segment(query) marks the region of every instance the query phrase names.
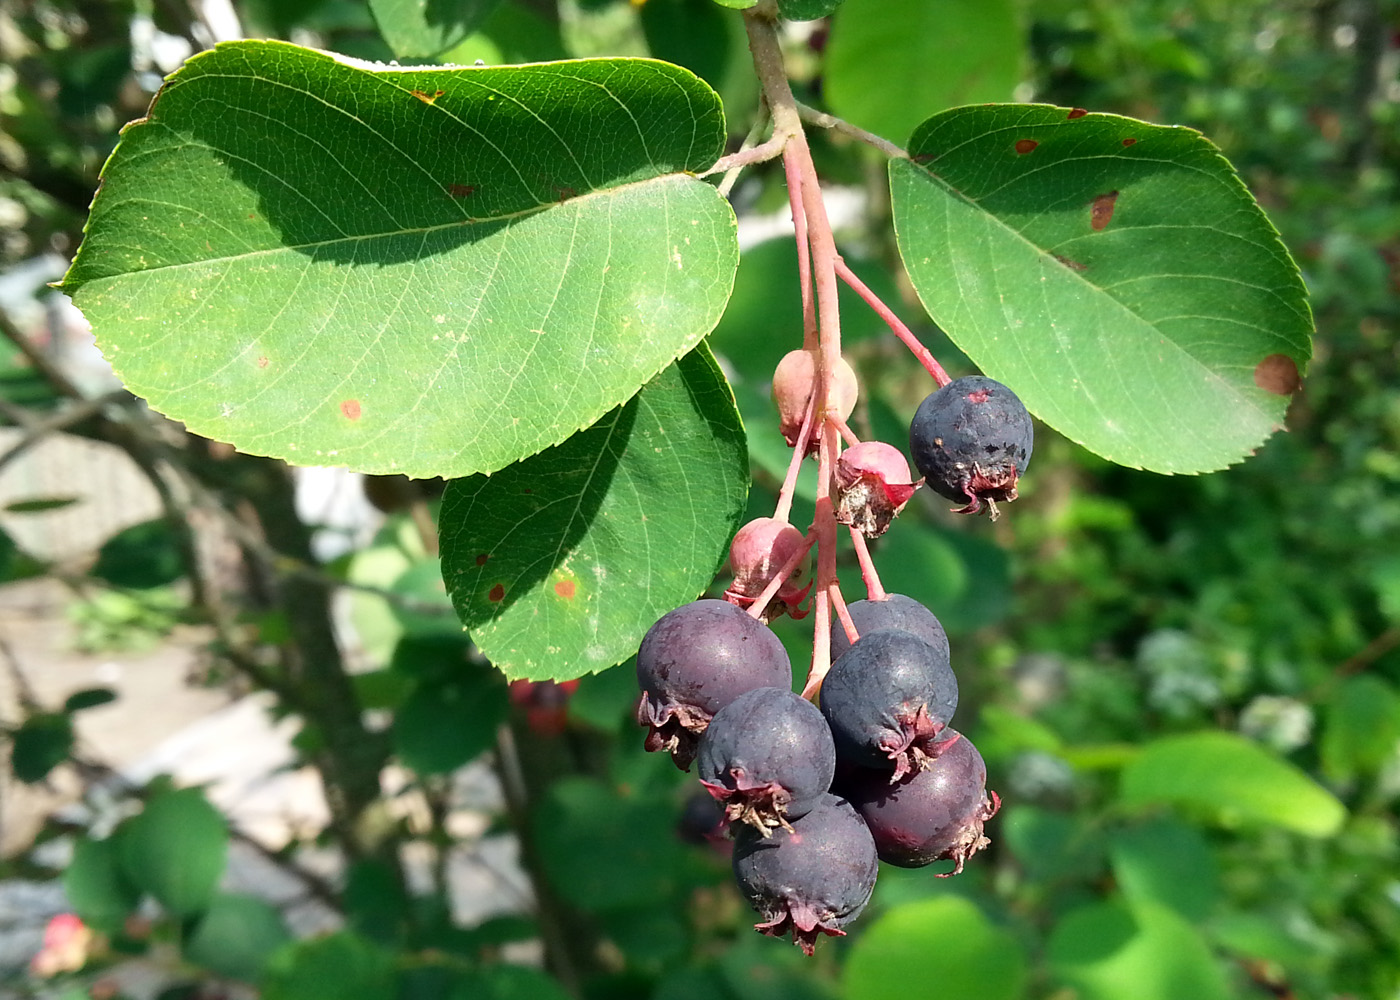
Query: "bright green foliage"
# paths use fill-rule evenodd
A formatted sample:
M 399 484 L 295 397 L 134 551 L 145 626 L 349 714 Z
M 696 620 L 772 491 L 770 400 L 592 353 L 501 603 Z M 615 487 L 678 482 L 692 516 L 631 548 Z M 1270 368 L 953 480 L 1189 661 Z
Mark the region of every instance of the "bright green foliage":
M 834 114 L 896 143 L 905 142 L 915 127 L 932 112 L 959 105 L 1010 100 L 1022 74 L 1023 32 L 1019 5 L 1009 0 L 846 0 L 834 17 L 824 61 L 824 92 Z
M 197 431 L 247 450 L 303 462 L 427 476 L 492 471 L 562 440 L 619 404 L 711 329 L 724 306 L 737 260 L 732 212 L 713 188 L 692 178 L 721 152 L 724 119 L 713 91 L 684 70 L 647 60 L 597 60 L 518 68 L 408 70 L 366 64 L 280 43 L 243 41 L 194 58 L 165 85 L 148 118 L 128 129 L 107 167 L 84 242 L 64 282 L 129 388 Z
M 67 759 L 73 748 L 74 738 L 71 717 L 64 713 L 36 713 L 25 720 L 12 734 L 11 756 L 10 765 L 16 778 L 27 783 L 39 783 L 56 767 Z
M 633 653 L 644 631 L 665 612 L 694 598 L 715 575 L 742 514 L 748 477 L 742 431 L 731 395 L 713 358 L 701 347 L 661 374 L 630 402 L 565 443 L 490 476 L 455 481 L 444 498 L 441 541 L 443 574 L 455 607 L 481 649 L 509 678 L 573 678 L 616 664 Z
M 497 672 L 479 665 L 469 665 L 447 676 L 423 681 L 399 708 L 395 716 L 394 739 L 396 750 L 404 764 L 420 774 L 447 774 L 473 759 L 492 745 L 497 725 L 505 719 L 507 704 L 506 689 Z
M 1211 472 L 1241 460 L 1277 429 L 1311 351 L 1312 322 L 1299 273 L 1273 228 L 1215 147 L 1193 130 L 1045 105 L 954 108 L 921 124 L 910 141 L 910 160 L 891 161 L 890 172 L 899 250 L 927 311 L 987 374 L 1013 386 L 1032 413 L 1085 447 L 1119 464 L 1166 473 Z
M 253 983 L 261 976 L 272 955 L 293 939 L 279 910 L 262 899 L 244 895 L 223 893 L 217 895 L 200 918 L 184 948 L 186 958 L 221 976 Z
M 370 6 L 382 35 L 396 55 L 402 58 L 422 58 L 438 56 L 454 46 L 479 26 L 499 4 L 501 0 L 370 0 Z
M 1221 967 L 1197 931 L 1182 917 L 1162 905 L 1143 903 L 1130 908 L 1114 901 L 1092 904 L 1072 912 L 1056 926 L 1049 940 L 1049 960 L 1055 975 L 1085 1000 L 1177 1000 L 1188 996 L 1196 1000 L 1226 1000 L 1233 995 Z
M 396 996 L 391 955 L 352 932 L 338 932 L 327 936 L 303 940 L 273 955 L 262 985 L 261 996 L 266 1000 L 341 1000 L 352 996 L 360 1000 L 392 1000 Z
M 1018 1000 L 1026 994 L 1026 956 L 1015 935 L 991 922 L 974 904 L 959 896 L 947 895 L 895 907 L 862 931 L 847 960 L 842 981 L 842 1000 L 882 1000 L 915 992 L 911 984 L 936 984 L 936 995 L 943 1000 Z
M 110 933 L 120 928 L 126 917 L 135 910 L 142 895 L 126 876 L 122 867 L 118 845 L 119 834 L 102 840 L 82 839 L 75 843 L 72 858 L 63 875 L 64 894 L 76 914 L 86 923 L 99 930 Z
M 1152 803 L 1177 803 L 1226 823 L 1273 824 L 1313 837 L 1330 837 L 1338 831 L 1346 819 L 1346 810 L 1337 798 L 1297 768 L 1250 741 L 1230 732 L 1208 731 L 1153 740 L 1124 769 L 1120 794 L 1125 806 L 1140 806 Z
M 845 0 L 777 0 L 778 10 L 781 17 L 790 20 L 815 20 L 829 15 L 838 9 Z
M 1161 817 L 1113 832 L 1110 847 L 1113 875 L 1118 886 L 1131 902 L 1146 902 L 1168 906 L 1189 921 L 1199 922 L 1209 915 L 1220 895 L 1219 875 L 1215 858 L 1205 838 L 1197 828 L 1170 817 Z
M 147 803 L 141 813 L 122 827 L 117 839 L 124 873 L 133 885 L 152 896 L 169 912 L 180 917 L 195 915 L 210 905 L 225 865 L 229 838 L 225 819 L 196 788 L 160 792 Z

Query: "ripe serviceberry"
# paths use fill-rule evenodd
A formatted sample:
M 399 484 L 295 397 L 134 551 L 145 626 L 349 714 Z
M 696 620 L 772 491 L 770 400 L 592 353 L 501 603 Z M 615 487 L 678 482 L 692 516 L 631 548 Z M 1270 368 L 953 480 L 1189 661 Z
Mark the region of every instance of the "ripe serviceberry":
M 846 933 L 841 928 L 860 914 L 871 896 L 878 869 L 875 843 L 863 821 L 847 801 L 827 793 L 812 811 L 792 824 L 791 830 L 777 829 L 767 839 L 748 826 L 738 828 L 732 866 L 740 890 L 764 919 L 754 927 L 766 935 L 782 937 L 791 931 L 793 942 L 811 956 L 818 934 L 841 936 Z
M 892 593 L 879 600 L 864 599 L 848 605 L 848 612 L 859 635 L 891 628 L 913 633 L 933 645 L 945 661 L 950 657 L 949 644 L 945 630 L 936 616 L 924 606 L 910 597 L 900 594 Z M 834 617 L 831 629 L 831 655 L 833 661 L 845 653 L 851 644 L 842 624 Z
M 795 447 L 814 387 L 816 374 L 816 361 L 814 352 L 797 350 L 786 354 L 775 370 L 772 386 L 772 395 L 779 412 L 781 432 L 790 447 Z M 858 387 L 854 369 L 841 357 L 830 377 L 827 412 L 844 422 L 854 410 L 858 394 Z M 813 429 L 807 444 L 807 453 L 815 453 L 819 443 L 818 429 L 825 414 L 814 413 Z
M 958 701 L 957 683 L 945 653 L 914 634 L 890 628 L 867 633 L 833 664 L 822 683 L 819 706 L 832 730 L 838 758 L 846 762 L 893 772 L 887 780 L 894 781 L 925 766 L 938 752 L 935 739 L 951 720 Z
M 817 804 L 831 784 L 835 767 L 835 752 L 831 732 L 819 709 L 787 688 L 760 688 L 742 694 L 717 712 L 700 740 L 697 757 L 697 773 L 706 789 L 724 806 L 728 821 L 747 823 L 766 837 L 775 826 L 790 830 L 790 821 L 801 818 Z
M 798 551 L 806 546 L 806 538 L 801 531 L 786 521 L 771 517 L 763 517 L 747 522 L 735 536 L 730 549 L 730 566 L 735 579 L 724 595 L 725 599 L 743 608 L 749 607 L 768 585 L 774 574 Z M 809 558 L 804 558 L 787 578 L 764 610 L 763 618 L 765 622 L 787 613 L 798 620 L 807 614 L 799 608 L 806 599 L 812 583 Z
M 698 600 L 667 613 L 647 631 L 636 656 L 636 673 L 642 694 L 635 713 L 638 723 L 649 728 L 645 746 L 648 751 L 668 750 L 680 769 L 688 771 L 699 738 L 715 713 L 739 695 L 758 687 L 791 687 L 791 664 L 784 647 L 772 631 L 733 604 L 720 600 Z
M 1032 419 L 1018 398 L 1007 386 L 983 376 L 969 376 L 955 380 L 931 394 L 919 405 L 910 427 L 910 447 L 914 462 L 930 487 L 946 498 L 965 504 L 958 513 L 977 513 L 986 505 L 993 519 L 997 516 L 996 502 L 1016 500 L 1018 478 L 1024 473 L 1033 449 Z
M 837 489 L 836 521 L 854 527 L 870 538 L 885 534 L 891 519 L 899 513 L 918 487 L 912 480 L 907 461 L 896 447 L 878 441 L 864 441 L 841 453 L 837 463 L 835 477 Z
M 884 772 L 866 770 L 857 774 L 844 773 L 841 787 L 869 827 L 882 861 L 906 868 L 922 867 L 936 860 L 951 859 L 957 864 L 951 875 L 961 872 L 967 859 L 989 843 L 983 832 L 984 823 L 996 813 L 1001 803 L 995 792 L 987 794 L 985 763 L 970 741 L 951 730 L 945 730 L 936 759 L 930 766 L 891 783 Z

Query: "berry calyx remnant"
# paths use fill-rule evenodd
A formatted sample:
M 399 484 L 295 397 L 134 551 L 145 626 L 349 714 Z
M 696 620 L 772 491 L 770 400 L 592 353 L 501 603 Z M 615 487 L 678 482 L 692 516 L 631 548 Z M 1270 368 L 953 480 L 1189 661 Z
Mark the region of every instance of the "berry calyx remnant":
M 897 448 L 880 441 L 864 441 L 844 451 L 838 459 L 835 470 L 836 498 L 835 518 L 838 522 L 854 527 L 868 537 L 877 537 L 885 533 L 891 521 L 903 508 L 922 482 L 913 482 L 907 461 Z
M 677 766 L 688 771 L 700 737 L 717 711 L 746 691 L 762 687 L 791 687 L 791 664 L 785 648 L 772 631 L 732 603 L 707 599 L 692 602 L 665 614 L 643 637 L 636 659 L 636 672 L 641 694 L 636 711 L 637 721 L 649 730 L 644 746 L 649 752 L 668 750 Z
M 765 589 L 775 574 L 799 550 L 807 546 L 805 534 L 786 521 L 771 516 L 751 520 L 739 530 L 731 544 L 729 562 L 735 579 L 724 595 L 725 600 L 746 609 Z M 789 574 L 763 612 L 762 619 L 766 623 L 785 613 L 799 620 L 807 614 L 800 608 L 808 596 L 812 583 L 809 558 L 804 558 L 796 570 Z
M 779 412 L 780 429 L 789 447 L 796 447 L 801 428 L 814 390 L 816 378 L 816 357 L 812 351 L 796 350 L 784 355 L 775 370 L 772 386 L 772 395 Z M 858 385 L 855 373 L 847 361 L 842 357 L 831 374 L 827 411 L 842 422 L 846 421 L 854 410 L 858 395 Z M 808 454 L 816 452 L 819 435 L 814 431 L 808 438 L 807 450 Z M 813 419 L 814 428 L 820 426 L 827 414 L 815 413 Z
M 950 383 L 923 399 L 910 425 L 910 448 L 915 464 L 931 488 L 948 499 L 965 504 L 957 513 L 979 513 L 985 506 L 993 518 L 997 517 L 997 502 L 1016 500 L 1018 479 L 1025 471 L 1033 449 L 1033 425 L 1029 414 L 1017 396 L 1004 385 L 984 376 L 966 376 Z

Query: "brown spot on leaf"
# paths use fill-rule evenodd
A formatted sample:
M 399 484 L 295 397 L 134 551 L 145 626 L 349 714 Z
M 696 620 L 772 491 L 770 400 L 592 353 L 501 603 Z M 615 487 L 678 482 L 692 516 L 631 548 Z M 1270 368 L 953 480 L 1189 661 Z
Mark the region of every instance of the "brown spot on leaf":
M 934 154 L 928 153 L 923 153 L 911 157 L 911 161 L 918 164 L 923 164 L 933 161 L 935 158 Z
M 529 488 L 523 489 L 523 494 L 528 495 L 532 495 L 533 491 Z
M 1301 387 L 1301 379 L 1295 361 L 1287 355 L 1276 353 L 1264 358 L 1256 367 L 1254 373 L 1255 384 L 1266 391 L 1288 397 Z
M 1084 271 L 1088 269 L 1088 265 L 1079 262 L 1058 254 L 1054 254 L 1055 259 L 1065 266 L 1076 271 Z
M 257 360 L 256 364 L 259 369 L 263 369 L 267 368 L 271 361 L 265 356 L 260 356 Z
M 494 603 L 499 602 L 504 598 L 504 586 L 499 583 L 492 587 L 488 593 L 488 600 Z
M 1108 226 L 1112 218 L 1119 192 L 1115 190 L 1095 197 L 1091 204 L 1090 224 L 1093 231 L 1102 231 Z
M 1137 139 L 1132 137 L 1122 139 L 1122 145 L 1126 147 L 1133 145 L 1138 141 Z
M 489 558 L 488 553 L 480 553 L 475 558 L 475 565 L 479 567 L 485 565 Z
M 554 585 L 554 590 L 559 597 L 568 600 L 572 600 L 576 593 L 576 585 L 574 580 L 561 580 Z
M 559 201 L 563 202 L 576 197 L 578 193 L 573 187 L 567 186 L 555 186 L 555 190 L 559 197 Z
M 1075 119 L 1083 117 L 1088 113 L 1086 109 L 1076 107 L 1070 110 L 1067 115 L 1067 119 Z
M 360 401 L 356 399 L 349 399 L 341 402 L 339 407 L 342 414 L 348 419 L 354 421 L 360 418 L 362 410 Z
M 455 183 L 447 185 L 447 190 L 450 195 L 455 198 L 463 198 L 468 197 L 474 194 L 476 190 L 476 185 L 458 184 Z
M 1039 145 L 1038 141 L 1031 139 L 1026 138 L 1015 141 L 1014 148 L 1017 153 L 1022 155 L 1027 154 L 1035 149 Z
M 431 105 L 446 92 L 442 90 L 438 90 L 430 94 L 426 92 L 415 89 L 411 91 L 412 95 L 427 104 Z

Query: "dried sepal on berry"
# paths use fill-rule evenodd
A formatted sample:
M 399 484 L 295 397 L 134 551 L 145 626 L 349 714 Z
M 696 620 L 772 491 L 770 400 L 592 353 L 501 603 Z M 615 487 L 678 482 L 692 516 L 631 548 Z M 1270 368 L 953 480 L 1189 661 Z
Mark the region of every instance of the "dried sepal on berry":
M 899 513 L 924 480 L 913 482 L 907 461 L 897 448 L 880 441 L 864 441 L 843 452 L 837 461 L 835 477 L 837 489 L 835 516 L 839 523 L 850 525 L 871 539 L 884 534 L 893 518 Z

